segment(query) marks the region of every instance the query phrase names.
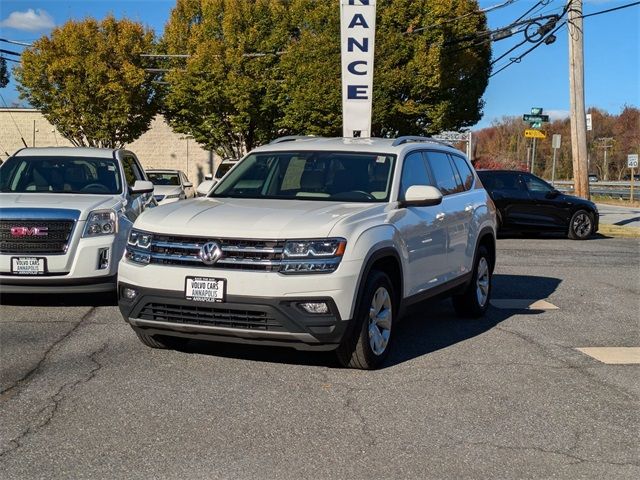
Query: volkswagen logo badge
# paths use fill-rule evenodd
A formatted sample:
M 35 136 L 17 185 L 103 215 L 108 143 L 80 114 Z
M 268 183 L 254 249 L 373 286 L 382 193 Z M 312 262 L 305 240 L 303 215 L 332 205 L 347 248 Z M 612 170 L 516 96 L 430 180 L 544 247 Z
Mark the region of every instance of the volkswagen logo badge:
M 208 242 L 201 246 L 199 253 L 199 256 L 203 263 L 207 265 L 213 265 L 222 257 L 223 253 L 218 243 L 214 242 Z

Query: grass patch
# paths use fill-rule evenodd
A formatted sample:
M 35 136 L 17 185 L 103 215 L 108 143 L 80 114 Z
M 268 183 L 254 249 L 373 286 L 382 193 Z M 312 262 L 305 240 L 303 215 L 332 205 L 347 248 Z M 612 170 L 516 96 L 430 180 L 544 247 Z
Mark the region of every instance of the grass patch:
M 635 207 L 640 207 L 640 200 L 634 200 L 632 203 L 628 200 L 606 196 L 598 195 L 592 195 L 591 200 L 597 203 L 604 204 L 620 206 Z M 640 198 L 640 187 L 637 192 Z M 634 191 L 634 198 L 636 195 L 636 191 Z

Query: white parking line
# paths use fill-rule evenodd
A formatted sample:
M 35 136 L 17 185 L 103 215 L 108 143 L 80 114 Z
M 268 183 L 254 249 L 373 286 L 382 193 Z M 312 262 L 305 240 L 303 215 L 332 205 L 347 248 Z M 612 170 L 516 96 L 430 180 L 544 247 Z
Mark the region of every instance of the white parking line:
M 544 300 L 528 299 L 493 299 L 490 303 L 496 308 L 500 309 L 523 310 L 556 310 L 560 308 Z
M 580 348 L 577 348 L 577 350 L 605 364 L 640 364 L 640 347 L 584 347 Z

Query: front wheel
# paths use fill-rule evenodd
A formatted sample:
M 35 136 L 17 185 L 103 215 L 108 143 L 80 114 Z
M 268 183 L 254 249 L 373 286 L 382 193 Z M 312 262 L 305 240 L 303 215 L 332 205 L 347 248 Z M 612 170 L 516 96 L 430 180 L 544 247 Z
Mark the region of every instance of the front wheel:
M 487 250 L 484 246 L 480 246 L 477 253 L 471 280 L 465 291 L 458 295 L 453 296 L 453 305 L 456 312 L 459 316 L 475 318 L 480 317 L 485 313 L 488 308 L 491 294 L 492 279 L 491 264 L 491 258 Z
M 389 278 L 383 271 L 373 271 L 369 274 L 359 306 L 353 319 L 354 327 L 345 337 L 336 351 L 340 364 L 345 367 L 364 369 L 374 369 L 381 365 L 388 354 L 397 309 L 393 286 Z
M 570 220 L 568 236 L 570 239 L 579 240 L 583 240 L 589 238 L 593 233 L 594 225 L 593 216 L 588 212 L 584 210 L 578 210 L 573 215 Z

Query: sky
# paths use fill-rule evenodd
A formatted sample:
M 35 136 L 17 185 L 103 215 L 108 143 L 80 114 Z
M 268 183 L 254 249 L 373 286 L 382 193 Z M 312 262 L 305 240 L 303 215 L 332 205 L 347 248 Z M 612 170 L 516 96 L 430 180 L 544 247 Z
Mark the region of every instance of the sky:
M 640 4 L 629 8 L 584 19 L 585 81 L 585 97 L 587 107 L 596 107 L 612 113 L 619 113 L 625 105 L 640 106 Z M 532 107 L 542 107 L 553 119 L 567 117 L 569 108 L 568 51 L 568 33 L 565 26 L 556 33 L 557 40 L 552 45 L 542 45 L 521 60 L 491 77 L 483 99 L 485 103 L 483 118 L 473 129 L 485 128 L 504 116 L 519 116 L 530 111 Z M 127 17 L 143 23 L 160 35 L 176 0 L 1 0 L 0 5 L 0 38 L 29 42 L 49 33 L 53 27 L 71 19 L 81 19 L 88 16 L 100 19 L 112 12 L 117 17 Z M 538 0 L 479 0 L 480 7 L 485 9 L 507 3 L 504 7 L 491 10 L 487 14 L 490 29 L 496 29 L 508 25 L 536 4 Z M 584 15 L 632 3 L 636 0 L 584 0 Z M 493 57 L 497 58 L 523 39 L 522 33 L 493 43 Z M 543 15 L 560 12 L 567 0 L 543 0 L 547 4 L 538 6 L 530 15 Z M 8 105 L 20 101 L 13 82 L 0 92 Z M 524 45 L 494 64 L 494 72 L 509 61 L 510 57 L 528 48 Z M 0 42 L 0 49 L 19 51 L 24 47 Z M 339 0 L 319 0 L 335 2 L 338 9 Z

